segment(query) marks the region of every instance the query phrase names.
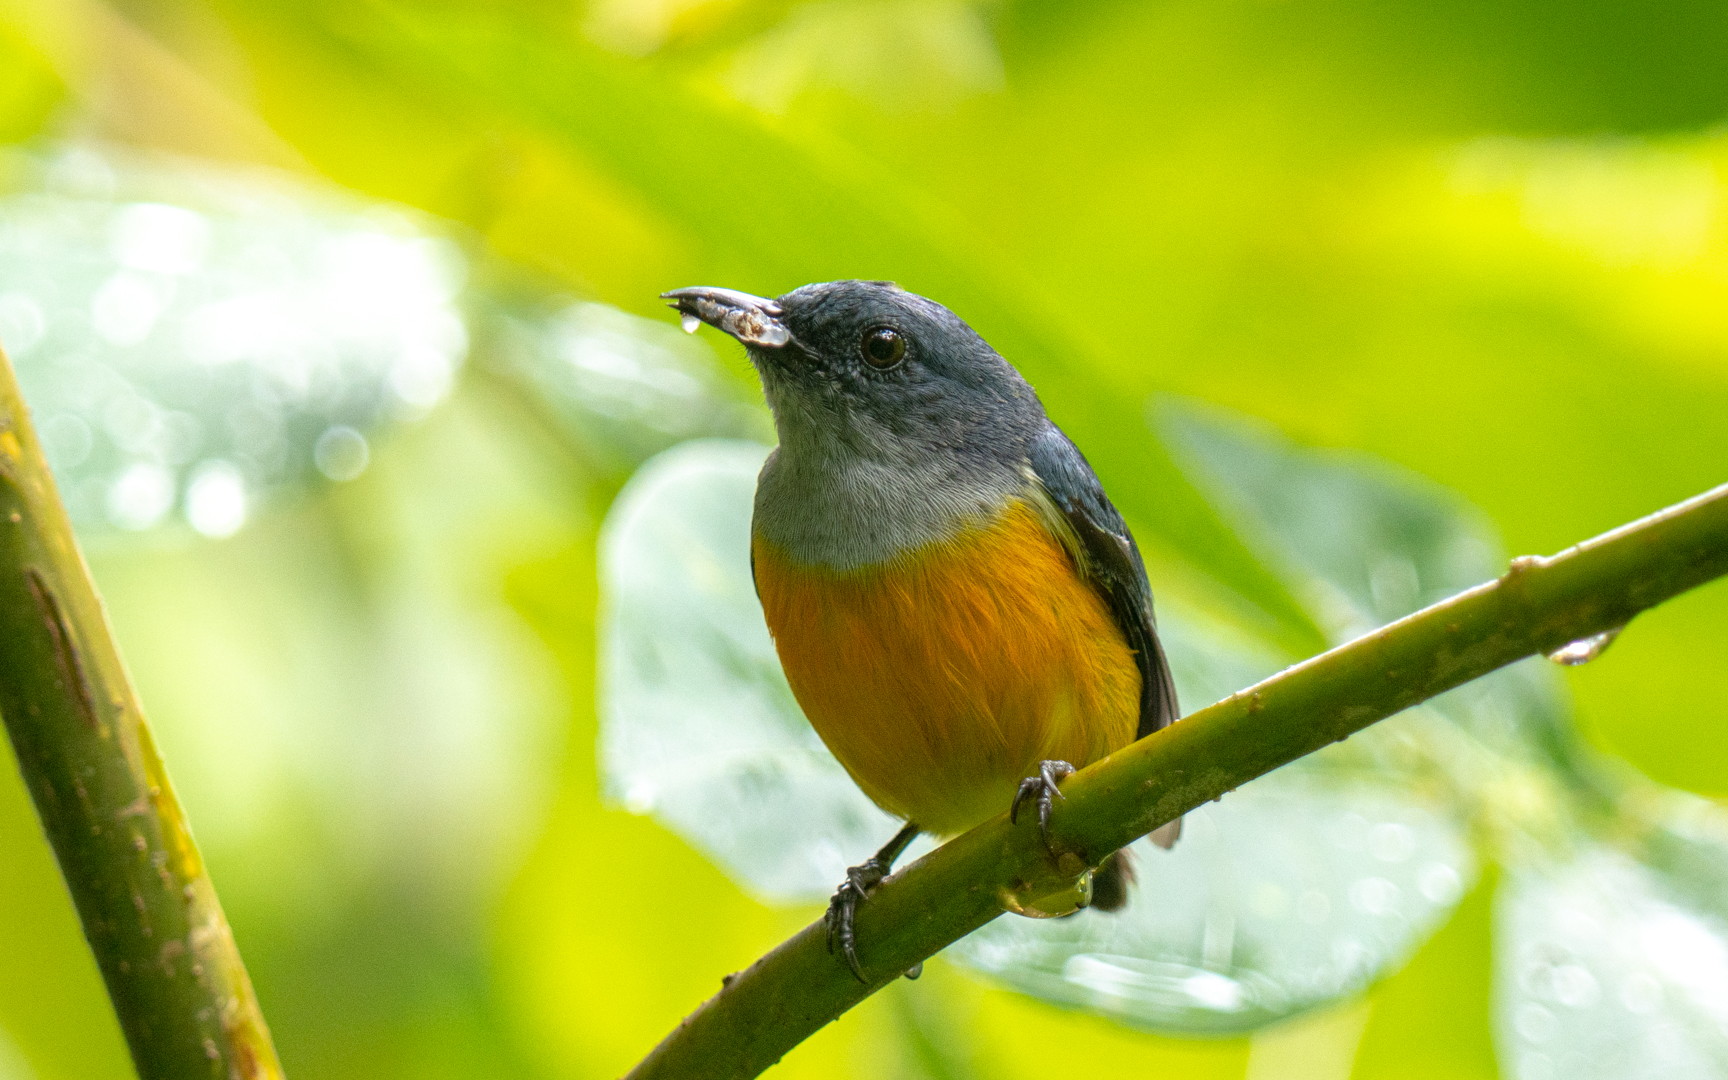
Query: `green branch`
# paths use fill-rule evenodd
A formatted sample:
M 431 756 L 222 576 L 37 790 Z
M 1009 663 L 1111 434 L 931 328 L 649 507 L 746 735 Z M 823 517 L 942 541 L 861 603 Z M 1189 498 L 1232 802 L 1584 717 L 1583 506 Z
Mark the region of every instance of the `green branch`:
M 862 985 L 827 950 L 822 922 L 811 925 L 735 976 L 685 1020 L 630 1073 L 632 1078 L 740 1078 L 757 1076 L 797 1044 L 909 968 L 1027 899 L 1061 894 L 1087 864 L 1242 784 L 1440 693 L 1517 661 L 1626 624 L 1638 613 L 1728 571 L 1728 485 L 1548 558 L 1516 558 L 1507 574 L 1286 670 L 1081 771 L 1067 781 L 1050 829 L 1060 858 L 1048 856 L 1028 822 L 1012 829 L 1003 814 L 946 844 L 886 880 L 858 911 L 859 956 L 871 983 Z
M 0 352 L 0 711 L 31 795 L 81 919 L 142 1080 L 247 1080 L 283 1075 L 240 955 L 159 757 L 31 425 L 9 362 Z

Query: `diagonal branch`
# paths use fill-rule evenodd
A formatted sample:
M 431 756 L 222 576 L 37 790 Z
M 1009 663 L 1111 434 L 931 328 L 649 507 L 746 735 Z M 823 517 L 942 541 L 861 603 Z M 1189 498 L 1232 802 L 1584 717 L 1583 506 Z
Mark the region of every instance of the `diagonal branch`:
M 142 1080 L 249 1080 L 281 1077 L 281 1070 L 228 924 L 157 753 L 4 353 L 0 351 L 0 715 L 77 910 Z
M 1043 852 L 1034 827 L 1011 828 L 1003 814 L 957 838 L 887 879 L 858 911 L 859 955 L 870 984 L 862 984 L 826 949 L 823 923 L 814 923 L 735 976 L 668 1035 L 630 1074 L 631 1078 L 755 1077 L 808 1036 L 923 959 L 998 916 L 1018 898 L 1055 893 L 1085 865 L 1239 785 L 1449 689 L 1516 661 L 1621 626 L 1645 609 L 1728 572 L 1728 484 L 1697 497 L 1547 558 L 1516 558 L 1507 574 L 1279 673 L 1089 767 L 1069 779 L 1050 827 L 1060 860 Z

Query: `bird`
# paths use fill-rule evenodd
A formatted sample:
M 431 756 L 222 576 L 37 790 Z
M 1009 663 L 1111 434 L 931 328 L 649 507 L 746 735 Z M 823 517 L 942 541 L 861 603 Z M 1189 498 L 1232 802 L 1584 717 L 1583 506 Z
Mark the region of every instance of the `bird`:
M 855 913 L 917 834 L 956 835 L 1008 809 L 1016 824 L 1022 806 L 1035 805 L 1044 842 L 1062 778 L 1176 721 L 1179 711 L 1172 675 L 1156 629 L 1150 586 L 1137 543 L 1081 451 L 1049 417 L 1033 388 L 1012 365 L 949 308 L 886 281 L 846 280 L 802 286 L 773 300 L 725 288 L 690 287 L 661 294 L 692 333 L 706 323 L 742 342 L 762 385 L 779 440 L 758 475 L 751 522 L 750 569 L 764 616 L 793 695 L 816 732 L 867 797 L 906 824 L 878 853 L 847 871 L 826 912 L 827 944 L 860 980 Z M 1091 905 L 1103 911 L 1123 907 L 1133 875 L 1125 851 L 1105 857 L 1094 874 Z M 1175 843 L 1180 820 L 1152 834 L 1161 847 Z

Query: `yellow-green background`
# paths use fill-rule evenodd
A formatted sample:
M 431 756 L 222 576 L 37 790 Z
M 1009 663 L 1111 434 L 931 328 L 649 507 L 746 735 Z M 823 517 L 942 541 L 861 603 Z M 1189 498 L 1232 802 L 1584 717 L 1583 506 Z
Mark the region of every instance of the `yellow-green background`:
M 1547 552 L 1728 479 L 1728 43 L 1723 5 L 1245 0 L 1054 4 L 708 0 L 382 4 L 217 0 L 0 0 L 0 139 L 96 138 L 230 162 L 264 163 L 453 219 L 480 250 L 578 295 L 653 314 L 658 290 L 703 282 L 774 294 L 814 279 L 885 276 L 951 304 L 1024 369 L 1138 526 L 1157 568 L 1209 560 L 1205 535 L 1158 530 L 1163 466 L 1143 419 L 1152 394 L 1178 392 L 1268 418 L 1307 443 L 1364 448 L 1454 487 L 1493 516 L 1513 552 Z M 435 415 L 384 440 L 362 479 L 283 501 L 232 540 L 92 545 L 92 565 L 293 1077 L 601 1077 L 619 1073 L 733 971 L 816 914 L 755 903 L 664 829 L 600 804 L 593 756 L 594 530 L 621 477 L 573 458 L 497 387 L 471 379 Z M 1490 877 L 1411 965 L 1356 1004 L 1247 1042 L 1159 1040 L 1024 1000 L 942 967 L 880 995 L 790 1055 L 780 1075 L 822 1077 L 1474 1077 L 1496 1074 L 1488 1023 Z M 0 769 L 0 1077 L 128 1076 L 124 1049 L 14 768 Z M 1567 676 L 1588 737 L 1661 781 L 1717 798 L 1728 794 L 1728 586 L 1717 584 L 1641 618 L 1604 659 Z M 417 769 L 415 611 L 437 626 L 483 624 L 509 727 L 522 821 L 470 829 L 433 811 L 460 778 Z M 320 745 L 352 746 L 355 729 L 368 739 L 343 788 L 318 771 Z M 742 396 L 750 376 L 736 348 L 725 350 Z

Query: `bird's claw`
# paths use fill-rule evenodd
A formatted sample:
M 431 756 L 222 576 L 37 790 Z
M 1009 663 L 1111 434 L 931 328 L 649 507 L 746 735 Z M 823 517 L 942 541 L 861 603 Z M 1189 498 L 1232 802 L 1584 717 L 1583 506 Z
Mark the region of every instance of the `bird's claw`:
M 1028 800 L 1036 801 L 1040 833 L 1047 849 L 1050 845 L 1049 820 L 1054 798 L 1065 798 L 1059 787 L 1059 781 L 1077 771 L 1070 763 L 1060 760 L 1046 760 L 1039 763 L 1039 774 L 1022 779 L 1010 808 L 1010 824 L 1017 823 L 1018 809 Z
M 909 821 L 876 854 L 859 865 L 847 868 L 847 879 L 837 890 L 824 917 L 828 952 L 832 955 L 838 948 L 852 973 L 860 982 L 868 983 L 857 957 L 854 923 L 857 908 L 889 874 L 894 861 L 921 831 L 919 826 Z M 910 978 L 916 978 L 923 965 L 917 964 L 905 974 Z
M 851 972 L 861 982 L 867 982 L 855 951 L 854 919 L 857 907 L 886 876 L 887 870 L 874 857 L 860 865 L 848 868 L 846 881 L 841 884 L 832 898 L 825 917 L 828 953 L 833 954 L 838 947 Z

